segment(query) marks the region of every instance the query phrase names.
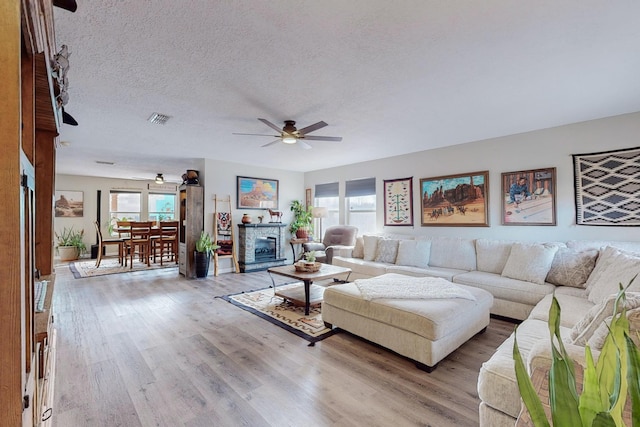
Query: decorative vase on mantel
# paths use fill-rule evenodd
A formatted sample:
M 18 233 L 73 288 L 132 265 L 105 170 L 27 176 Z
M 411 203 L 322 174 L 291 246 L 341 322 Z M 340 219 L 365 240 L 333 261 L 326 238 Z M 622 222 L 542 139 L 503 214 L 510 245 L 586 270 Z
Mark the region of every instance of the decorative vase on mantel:
M 248 214 L 244 213 L 241 220 L 243 224 L 250 224 L 252 222 L 252 218 Z

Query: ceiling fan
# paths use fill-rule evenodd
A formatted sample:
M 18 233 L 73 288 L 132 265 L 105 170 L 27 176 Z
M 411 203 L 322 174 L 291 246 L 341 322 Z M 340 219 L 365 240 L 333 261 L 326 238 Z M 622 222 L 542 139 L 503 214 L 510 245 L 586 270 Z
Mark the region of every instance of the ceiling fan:
M 279 127 L 267 120 L 262 118 L 257 118 L 262 122 L 279 133 L 279 135 L 256 134 L 240 133 L 232 133 L 236 135 L 269 136 L 276 137 L 277 139 L 261 146 L 264 147 L 280 142 L 288 144 L 294 144 L 296 143 L 305 149 L 313 148 L 304 140 L 338 142 L 342 141 L 342 137 L 318 136 L 309 136 L 308 134 L 328 125 L 324 120 L 298 130 L 295 126 L 296 121 L 290 120 L 284 120 L 284 126 L 281 130 Z

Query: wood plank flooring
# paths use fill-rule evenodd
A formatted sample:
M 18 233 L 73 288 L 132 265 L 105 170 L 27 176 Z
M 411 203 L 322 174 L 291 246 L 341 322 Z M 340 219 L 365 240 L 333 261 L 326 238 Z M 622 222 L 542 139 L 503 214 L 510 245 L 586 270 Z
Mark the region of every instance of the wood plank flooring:
M 52 425 L 62 427 L 167 426 L 478 426 L 478 401 L 476 385 L 479 368 L 513 330 L 514 324 L 494 318 L 486 332 L 475 337 L 448 357 L 430 374 L 417 369 L 411 361 L 343 331 L 310 347 L 308 342 L 217 297 L 227 294 L 267 287 L 270 281 L 266 272 L 239 274 L 230 273 L 198 280 L 187 280 L 178 275 L 177 269 L 136 272 L 75 280 L 66 265 L 56 266 L 57 279 L 54 300 L 55 326 L 58 330 L 57 369 Z

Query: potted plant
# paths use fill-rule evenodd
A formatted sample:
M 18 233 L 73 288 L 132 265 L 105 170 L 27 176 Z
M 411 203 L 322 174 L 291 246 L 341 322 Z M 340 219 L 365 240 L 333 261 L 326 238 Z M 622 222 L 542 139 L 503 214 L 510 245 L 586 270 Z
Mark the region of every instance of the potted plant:
M 554 426 L 632 426 L 624 422 L 623 409 L 629 411 L 633 426 L 637 426 L 640 419 L 640 350 L 630 338 L 629 324 L 623 302 L 625 298 L 625 291 L 620 283 L 620 290 L 616 299 L 614 313 L 608 327 L 609 331 L 596 364 L 589 345 L 585 346 L 585 364 L 582 385 L 582 393 L 578 394 L 579 387 L 574 362 L 568 355 L 560 335 L 560 307 L 554 295 L 549 313 L 549 326 L 552 353 L 551 366 L 548 375 L 548 389 L 541 394 L 548 396 L 548 402 L 541 400 L 533 384 L 518 348 L 517 340 L 514 338 L 513 351 L 518 386 L 532 424 L 536 427 L 547 427 L 551 425 L 545 413 L 544 405 L 548 405 Z M 631 404 L 631 408 L 624 408 L 627 401 Z
M 291 233 L 295 235 L 299 239 L 308 238 L 310 229 L 311 229 L 313 219 L 312 212 L 312 207 L 305 208 L 301 201 L 295 200 L 291 203 L 290 210 L 294 213 L 294 218 L 289 227 Z
M 194 255 L 196 272 L 196 277 L 200 278 L 207 277 L 209 268 L 211 255 L 220 247 L 213 242 L 210 235 L 203 230 L 195 245 L 195 251 Z
M 83 242 L 84 230 L 76 231 L 72 227 L 68 229 L 65 227 L 61 234 L 55 233 L 57 241 L 56 250 L 60 256 L 60 261 L 69 261 L 78 259 L 80 255 L 86 251 L 86 244 Z

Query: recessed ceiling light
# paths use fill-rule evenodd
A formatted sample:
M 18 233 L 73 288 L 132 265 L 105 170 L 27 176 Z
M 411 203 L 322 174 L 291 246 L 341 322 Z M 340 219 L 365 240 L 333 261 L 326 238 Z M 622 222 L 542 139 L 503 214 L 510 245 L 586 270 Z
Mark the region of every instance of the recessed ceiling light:
M 97 160 L 95 161 L 97 164 L 108 165 L 115 165 L 115 163 L 114 162 L 104 161 Z
M 171 116 L 155 112 L 147 119 L 151 123 L 163 125 L 171 118 Z

